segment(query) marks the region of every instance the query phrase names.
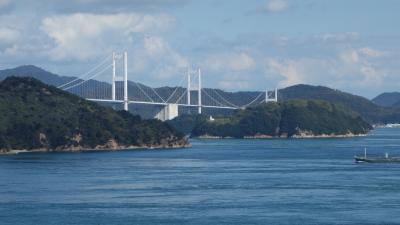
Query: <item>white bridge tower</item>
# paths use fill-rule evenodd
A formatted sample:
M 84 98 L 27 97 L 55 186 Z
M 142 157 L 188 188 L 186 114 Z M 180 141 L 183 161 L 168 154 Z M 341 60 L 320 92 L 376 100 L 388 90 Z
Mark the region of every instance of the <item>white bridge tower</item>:
M 121 81 L 123 81 L 123 100 L 124 110 L 128 111 L 128 106 L 129 102 L 128 95 L 128 66 L 127 51 L 122 54 L 117 54 L 113 51 L 112 58 L 112 100 L 115 101 L 116 99 L 116 82 Z M 123 58 L 123 77 L 119 76 L 116 75 L 116 60 Z
M 196 71 L 192 71 L 188 66 L 187 77 L 187 105 L 189 106 L 193 106 L 191 103 L 191 91 L 197 91 L 198 97 L 198 101 L 197 106 L 198 110 L 198 114 L 201 114 L 202 112 L 202 83 L 201 74 L 201 70 L 199 67 Z M 195 86 L 192 85 L 192 80 L 194 79 L 191 79 L 192 76 L 197 77 L 197 85 Z

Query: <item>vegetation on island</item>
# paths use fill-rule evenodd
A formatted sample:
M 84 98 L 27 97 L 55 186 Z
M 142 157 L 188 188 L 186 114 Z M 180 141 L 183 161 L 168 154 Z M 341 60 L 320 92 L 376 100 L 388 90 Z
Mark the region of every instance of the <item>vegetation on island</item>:
M 250 137 L 289 137 L 305 135 L 308 136 L 319 136 L 328 135 L 332 136 L 345 135 L 354 135 L 365 134 L 373 128 L 356 113 L 345 107 L 327 102 L 315 100 L 289 100 L 289 101 L 277 103 L 268 103 L 253 107 L 237 111 L 234 115 L 217 117 L 211 120 L 204 116 L 182 116 L 170 121 L 170 124 L 183 132 L 189 133 L 194 137 L 204 136 L 241 138 Z
M 0 151 L 5 152 L 12 150 L 49 150 L 116 149 L 128 147 L 181 147 L 187 144 L 182 133 L 177 131 L 166 123 L 156 120 L 144 120 L 125 111 L 115 111 L 108 107 L 104 107 L 92 102 L 87 101 L 79 97 L 43 83 L 33 78 L 25 78 L 9 77 L 0 83 Z
M 379 105 L 370 100 L 366 98 L 348 93 L 335 89 L 327 88 L 329 87 L 306 85 L 302 84 L 300 85 L 296 85 L 279 90 L 280 101 L 292 100 L 296 99 L 315 100 L 320 100 L 327 101 L 331 103 L 338 104 L 342 105 L 348 108 L 362 116 L 367 122 L 374 124 L 387 123 L 391 123 L 400 122 L 400 109 L 392 107 L 387 107 Z

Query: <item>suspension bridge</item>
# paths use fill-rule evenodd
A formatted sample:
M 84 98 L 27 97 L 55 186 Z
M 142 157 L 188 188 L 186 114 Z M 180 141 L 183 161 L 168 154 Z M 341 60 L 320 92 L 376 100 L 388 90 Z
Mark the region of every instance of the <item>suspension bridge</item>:
M 163 121 L 173 119 L 179 115 L 178 107 L 183 107 L 196 108 L 198 113 L 201 114 L 203 109 L 208 108 L 233 110 L 240 109 L 270 101 L 277 101 L 277 90 L 261 92 L 247 103 L 241 105 L 235 104 L 228 100 L 220 93 L 216 89 L 202 88 L 202 72 L 200 68 L 195 70 L 188 68 L 185 76 L 182 76 L 181 82 L 168 93 L 161 93 L 155 88 L 150 87 L 128 80 L 128 57 L 127 52 L 120 54 L 114 53 L 104 59 L 98 64 L 84 74 L 58 86 L 61 89 L 78 95 L 90 101 L 117 104 L 122 104 L 124 110 L 129 111 L 129 104 L 158 105 L 162 108 L 155 117 Z M 97 80 L 95 79 L 106 74 L 111 74 L 111 83 Z M 183 86 L 186 80 L 186 87 Z

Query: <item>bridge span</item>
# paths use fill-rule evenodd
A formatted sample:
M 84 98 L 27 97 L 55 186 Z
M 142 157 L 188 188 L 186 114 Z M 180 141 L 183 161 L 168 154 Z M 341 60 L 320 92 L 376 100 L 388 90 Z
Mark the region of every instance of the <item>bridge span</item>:
M 77 94 L 90 101 L 117 104 L 122 104 L 124 110 L 129 111 L 129 104 L 155 105 L 162 106 L 162 108 L 155 118 L 165 121 L 175 118 L 179 115 L 178 107 L 183 107 L 196 108 L 198 113 L 201 114 L 203 108 L 208 108 L 234 110 L 241 109 L 268 101 L 277 101 L 277 90 L 261 92 L 253 99 L 247 103 L 242 105 L 235 104 L 228 100 L 214 89 L 202 88 L 202 77 L 200 68 L 194 70 L 187 68 L 186 80 L 184 76 L 181 82 L 172 92 L 167 98 L 163 97 L 154 88 L 146 87 L 137 83 L 128 80 L 128 55 L 126 51 L 122 54 L 113 53 L 109 64 L 110 56 L 106 57 L 103 61 L 84 74 L 70 81 L 58 86 L 58 88 Z M 103 74 L 111 69 L 111 83 L 103 82 L 94 79 Z M 122 61 L 122 76 L 117 76 L 117 63 Z M 129 84 L 134 85 L 137 93 L 129 93 Z M 180 86 L 185 79 L 187 84 L 185 88 Z M 196 102 L 192 101 L 195 96 Z

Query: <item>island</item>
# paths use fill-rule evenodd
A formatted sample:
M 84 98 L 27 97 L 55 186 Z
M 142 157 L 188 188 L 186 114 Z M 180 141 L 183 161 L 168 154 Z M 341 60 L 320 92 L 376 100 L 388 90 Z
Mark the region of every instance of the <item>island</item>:
M 290 100 L 282 102 L 272 102 L 236 111 L 232 116 L 221 116 L 213 118 L 199 115 L 189 115 L 181 116 L 171 121 L 170 124 L 181 131 L 191 135 L 191 137 L 200 138 L 316 138 L 339 137 L 351 137 L 365 135 L 372 129 L 372 126 L 362 118 L 359 114 L 344 106 L 319 100 Z
M 181 148 L 191 146 L 183 133 L 178 131 L 168 124 L 157 120 L 144 120 L 126 111 L 116 111 L 111 108 L 102 106 L 61 90 L 53 86 L 47 85 L 33 78 L 25 77 L 8 77 L 0 83 L 0 153 L 5 154 L 23 151 L 74 151 L 97 150 L 113 150 L 143 148 Z

